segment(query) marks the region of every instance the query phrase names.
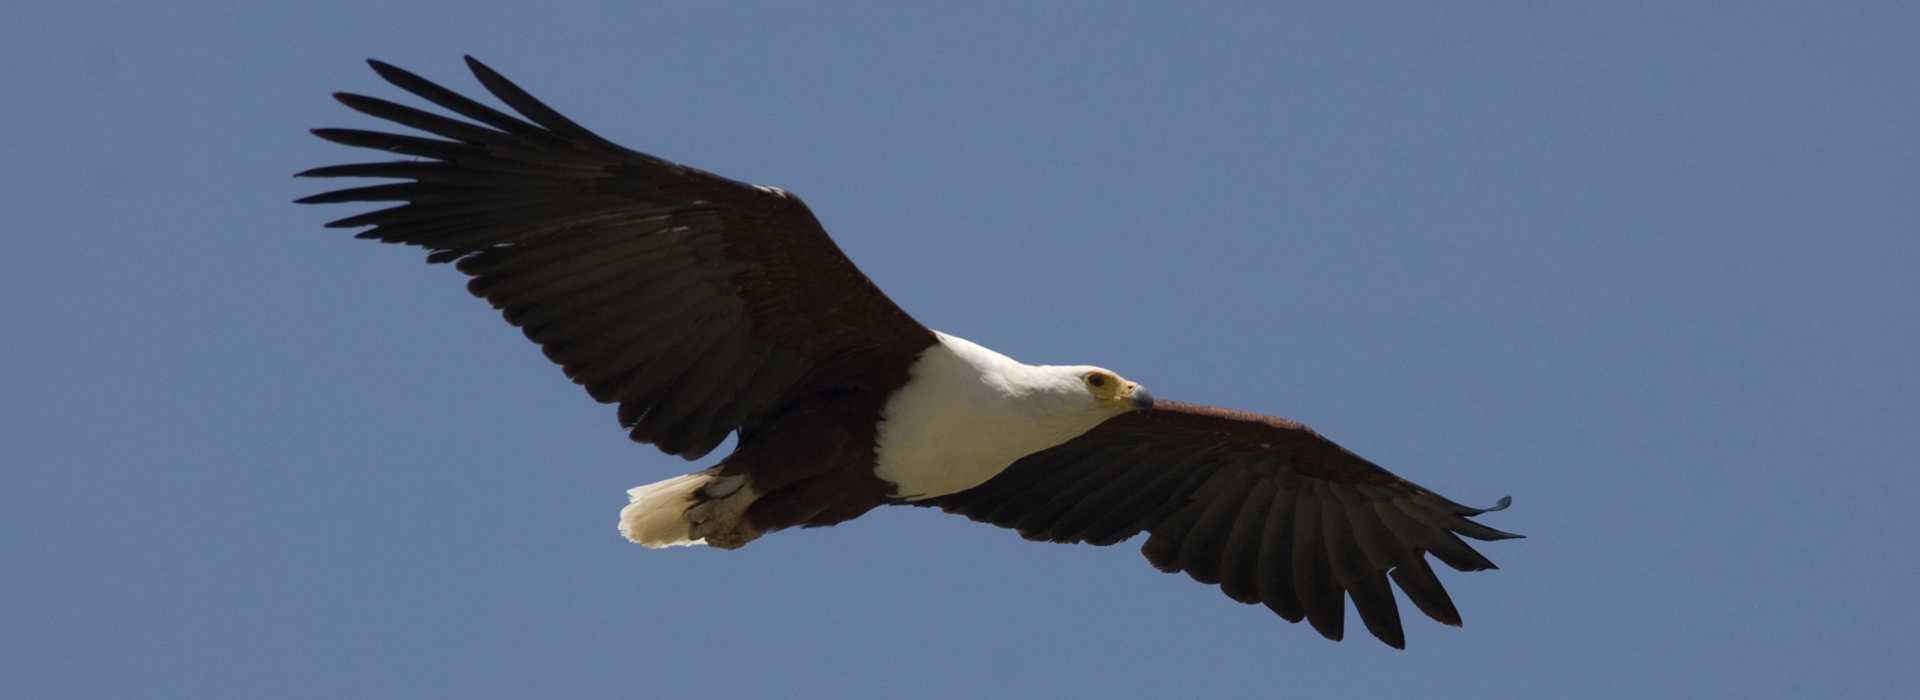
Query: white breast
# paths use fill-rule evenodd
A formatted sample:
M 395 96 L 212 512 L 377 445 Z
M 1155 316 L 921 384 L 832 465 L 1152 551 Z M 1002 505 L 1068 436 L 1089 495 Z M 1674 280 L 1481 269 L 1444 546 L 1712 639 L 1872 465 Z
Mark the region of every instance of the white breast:
M 1084 412 L 1061 412 L 1058 380 L 1044 368 L 1026 365 L 964 339 L 935 332 L 940 342 L 924 351 L 912 369 L 910 382 L 897 391 L 884 407 L 878 431 L 876 475 L 896 485 L 895 495 L 910 501 L 958 492 L 982 484 L 1023 456 L 1061 444 L 1092 428 L 1105 415 L 1080 415 Z

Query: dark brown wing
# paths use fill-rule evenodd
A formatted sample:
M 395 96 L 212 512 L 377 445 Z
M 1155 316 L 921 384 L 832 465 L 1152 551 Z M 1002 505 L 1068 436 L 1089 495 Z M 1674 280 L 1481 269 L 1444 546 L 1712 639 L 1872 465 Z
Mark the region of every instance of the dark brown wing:
M 1488 541 L 1520 537 L 1472 522 L 1468 517 L 1507 507 L 1509 498 L 1486 510 L 1461 505 L 1390 473 L 1296 423 L 1262 415 L 1163 400 L 1154 409 L 1122 415 L 1065 444 L 1021 459 L 995 478 L 971 490 L 922 502 L 981 521 L 1015 529 L 1030 540 L 1111 545 L 1148 530 L 1142 554 L 1162 572 L 1185 571 L 1198 582 L 1218 584 L 1226 595 L 1242 603 L 1263 603 L 1291 623 L 1306 619 L 1329 640 L 1343 637 L 1345 597 L 1351 597 L 1369 631 L 1392 647 L 1404 648 L 1404 637 L 1389 578 L 1427 615 L 1447 625 L 1461 625 L 1460 615 L 1423 555 L 1429 553 L 1459 571 L 1497 568 L 1458 536 Z
M 315 129 L 324 140 L 407 156 L 401 160 L 316 168 L 300 176 L 395 178 L 402 182 L 337 190 L 305 198 L 300 203 L 397 202 L 402 204 L 330 222 L 328 227 L 371 227 L 358 237 L 425 247 L 430 263 L 452 262 L 471 277 L 469 290 L 493 304 L 598 401 L 620 404 L 619 418 L 634 439 L 691 460 L 708 453 L 736 428 L 750 433 L 757 423 L 805 395 L 825 390 L 886 391 L 904 381 L 911 362 L 935 337 L 898 307 L 846 258 L 803 203 L 782 191 L 749 185 L 620 147 L 571 122 L 469 56 L 467 64 L 485 88 L 521 116 L 507 115 L 384 62 L 369 62 L 386 81 L 463 118 L 451 118 L 371 97 L 337 93 L 336 99 L 358 111 L 427 133 L 424 137 L 349 129 Z

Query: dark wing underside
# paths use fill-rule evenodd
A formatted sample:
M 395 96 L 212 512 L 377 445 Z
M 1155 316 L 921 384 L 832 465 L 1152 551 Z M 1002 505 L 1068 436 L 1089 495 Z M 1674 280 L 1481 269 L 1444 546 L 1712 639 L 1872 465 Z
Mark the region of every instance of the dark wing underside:
M 1153 409 L 1122 415 L 1063 445 L 1024 458 L 993 479 L 971 490 L 920 502 L 1017 531 L 1030 540 L 1111 545 L 1148 531 L 1142 554 L 1162 572 L 1183 571 L 1244 604 L 1262 603 L 1292 623 L 1305 619 L 1328 639 L 1342 639 L 1346 598 L 1351 598 L 1368 629 L 1386 644 L 1403 649 L 1404 636 L 1389 578 L 1424 613 L 1443 624 L 1460 625 L 1461 617 L 1424 556 L 1429 553 L 1460 572 L 1493 569 L 1495 565 L 1460 539 L 1496 540 L 1520 537 L 1475 523 L 1467 518 L 1507 506 L 1509 498 L 1490 509 L 1469 508 L 1400 478 L 1298 424 L 1273 417 L 1162 400 Z
M 634 439 L 690 459 L 707 454 L 735 429 L 746 430 L 805 396 L 829 390 L 888 391 L 904 381 L 912 359 L 935 338 L 876 288 L 838 249 L 806 206 L 791 195 L 742 183 L 623 148 L 585 130 L 470 57 L 466 63 L 484 87 L 520 116 L 495 110 L 401 69 L 374 60 L 369 63 L 386 81 L 463 119 L 444 116 L 371 97 L 341 93 L 335 98 L 354 110 L 426 133 L 427 137 L 350 129 L 315 129 L 314 134 L 336 143 L 398 154 L 402 159 L 315 168 L 300 176 L 392 178 L 400 182 L 336 190 L 304 198 L 301 203 L 366 202 L 399 204 L 328 223 L 337 228 L 372 227 L 357 236 L 425 248 L 431 263 L 452 263 L 471 278 L 468 289 L 500 309 L 597 401 L 619 404 L 619 419 Z

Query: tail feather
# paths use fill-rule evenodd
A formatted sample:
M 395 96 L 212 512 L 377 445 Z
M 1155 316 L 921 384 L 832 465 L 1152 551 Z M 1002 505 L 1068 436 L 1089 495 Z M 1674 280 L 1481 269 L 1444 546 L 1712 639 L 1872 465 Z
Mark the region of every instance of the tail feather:
M 704 545 L 705 541 L 692 535 L 692 525 L 685 516 L 687 510 L 697 504 L 700 489 L 715 479 L 716 468 L 636 487 L 628 491 L 629 503 L 621 512 L 619 526 L 621 533 L 630 541 L 652 548 Z

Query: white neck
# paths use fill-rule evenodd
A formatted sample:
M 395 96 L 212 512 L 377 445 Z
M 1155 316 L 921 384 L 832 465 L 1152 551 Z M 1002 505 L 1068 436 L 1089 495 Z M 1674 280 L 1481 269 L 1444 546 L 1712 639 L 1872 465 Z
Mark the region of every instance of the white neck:
M 1078 375 L 1055 367 L 1028 365 L 961 338 L 936 332 L 938 343 L 924 351 L 911 370 L 911 379 L 884 405 L 876 440 L 876 474 L 895 485 L 897 497 L 918 500 L 961 491 L 984 483 L 1018 459 L 1075 438 L 1112 414 L 1095 411 L 1079 385 Z

